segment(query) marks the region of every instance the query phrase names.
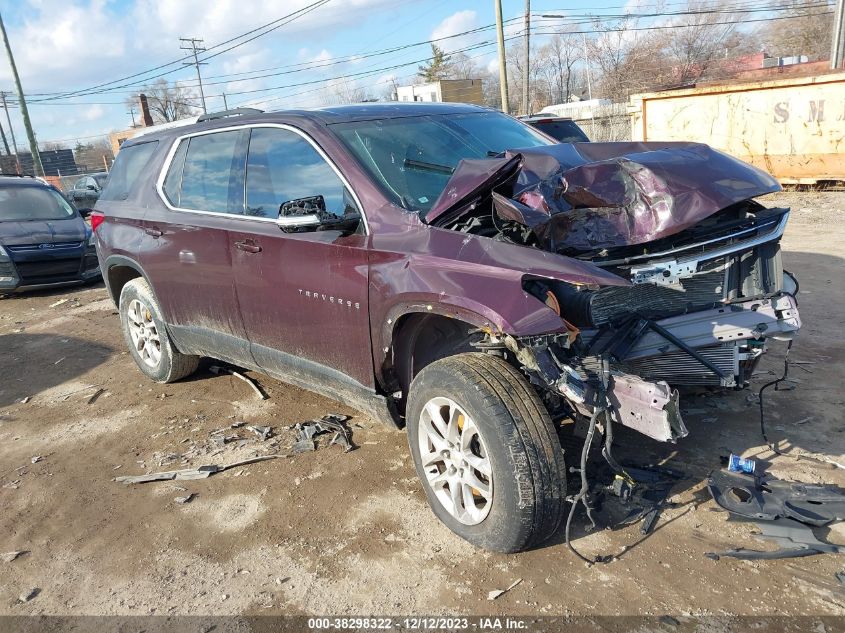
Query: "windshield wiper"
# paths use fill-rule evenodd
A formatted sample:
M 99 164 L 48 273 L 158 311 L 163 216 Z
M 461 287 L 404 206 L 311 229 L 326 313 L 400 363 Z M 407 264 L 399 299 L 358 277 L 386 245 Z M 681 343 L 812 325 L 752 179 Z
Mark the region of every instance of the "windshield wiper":
M 405 167 L 409 167 L 423 171 L 428 171 L 436 173 L 440 173 L 450 175 L 455 171 L 454 167 L 409 159 L 405 159 L 403 163 Z

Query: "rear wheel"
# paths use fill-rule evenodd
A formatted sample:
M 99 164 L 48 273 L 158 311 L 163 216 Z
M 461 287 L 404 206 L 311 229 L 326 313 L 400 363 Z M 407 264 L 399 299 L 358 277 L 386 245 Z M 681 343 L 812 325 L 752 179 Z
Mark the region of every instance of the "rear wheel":
M 418 473 L 433 511 L 452 531 L 477 546 L 500 552 L 514 552 L 529 548 L 547 539 L 560 528 L 565 508 L 566 480 L 563 452 L 549 416 L 535 392 L 517 370 L 500 358 L 481 353 L 467 353 L 446 358 L 428 365 L 415 378 L 410 388 L 407 422 L 410 447 Z
M 137 277 L 123 285 L 119 301 L 119 310 L 124 338 L 137 365 L 144 374 L 155 381 L 165 383 L 173 382 L 191 374 L 197 369 L 199 362 L 198 356 L 180 354 L 174 347 L 165 328 L 158 304 L 146 280 Z

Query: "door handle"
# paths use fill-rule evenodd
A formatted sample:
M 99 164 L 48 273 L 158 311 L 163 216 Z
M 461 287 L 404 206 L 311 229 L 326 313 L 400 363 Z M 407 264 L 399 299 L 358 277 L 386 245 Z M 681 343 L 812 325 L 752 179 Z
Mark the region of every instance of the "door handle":
M 261 252 L 262 248 L 250 240 L 248 241 L 238 241 L 234 243 L 235 247 L 245 252 L 250 253 L 257 253 Z
M 159 230 L 154 228 L 147 228 L 146 227 L 145 232 L 146 233 L 154 238 L 158 238 L 162 236 L 163 235 L 162 231 Z

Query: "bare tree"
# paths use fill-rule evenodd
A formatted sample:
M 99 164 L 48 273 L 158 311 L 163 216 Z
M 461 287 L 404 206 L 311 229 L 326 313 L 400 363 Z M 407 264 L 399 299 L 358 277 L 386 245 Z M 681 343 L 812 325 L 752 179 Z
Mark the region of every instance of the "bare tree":
M 728 49 L 736 30 L 737 15 L 730 13 L 725 2 L 703 2 L 699 0 L 689 0 L 686 9 L 690 14 L 674 20 L 672 24 L 676 28 L 671 31 L 665 39 L 665 58 L 671 66 L 669 81 L 677 85 L 687 85 L 700 80 L 717 60 L 723 59 L 729 55 Z
M 40 148 L 43 151 L 52 151 L 70 149 L 65 143 L 59 142 L 53 142 L 49 141 L 42 144 Z
M 150 84 L 140 88 L 138 92 L 146 95 L 149 109 L 154 123 L 162 123 L 174 121 L 196 115 L 198 108 L 197 99 L 192 90 L 177 82 L 171 83 L 162 78 Z M 126 100 L 127 107 L 139 108 L 137 93 Z
M 588 41 L 588 46 L 591 66 L 599 70 L 596 95 L 618 102 L 626 101 L 630 95 L 660 85 L 665 70 L 660 62 L 662 53 L 665 47 L 665 37 L 658 31 L 641 31 L 637 29 L 637 19 L 628 17 L 609 25 L 596 21 L 596 29 L 602 31 Z
M 358 103 L 376 100 L 368 88 L 356 85 L 355 82 L 351 82 L 344 78 L 329 80 L 322 92 L 322 101 L 327 105 Z
M 100 138 L 86 143 L 78 142 L 74 150 L 75 160 L 78 166 L 84 171 L 99 171 L 103 170 L 105 165 L 113 163 L 114 155 L 108 138 Z
M 507 59 L 508 79 L 510 86 L 522 86 L 523 75 L 527 72 L 531 91 L 529 95 L 529 110 L 534 112 L 549 104 L 550 99 L 545 82 L 541 81 L 541 70 L 537 51 L 533 46 L 529 53 L 530 58 L 527 67 L 525 57 L 523 43 L 517 43 L 506 50 Z M 522 110 L 521 91 L 511 90 L 509 94 L 510 105 L 509 109 L 512 113 Z
M 475 61 L 470 57 L 464 53 L 456 53 L 452 55 L 448 71 L 448 79 L 476 79 L 481 76 L 481 72 Z
M 760 37 L 769 52 L 776 56 L 806 55 L 812 60 L 826 59 L 830 55 L 833 17 L 830 13 L 833 9 L 833 4 L 829 2 L 822 6 L 807 8 L 806 3 L 799 0 L 790 0 L 790 10 L 779 14 L 787 16 L 791 19 L 774 20 L 765 24 L 760 30 Z
M 545 81 L 550 100 L 555 103 L 564 103 L 569 101 L 573 92 L 574 77 L 574 69 L 576 65 L 582 58 L 582 46 L 576 35 L 570 34 L 556 34 L 539 51 L 538 67 L 539 74 Z

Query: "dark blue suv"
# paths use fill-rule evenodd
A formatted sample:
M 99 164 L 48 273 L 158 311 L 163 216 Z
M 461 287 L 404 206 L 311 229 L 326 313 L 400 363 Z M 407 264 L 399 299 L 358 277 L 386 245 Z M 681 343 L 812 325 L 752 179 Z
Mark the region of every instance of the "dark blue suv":
M 92 231 L 77 209 L 55 188 L 38 179 L 28 177 L 0 176 L 0 293 L 47 286 L 80 283 L 98 279 L 100 275 Z

